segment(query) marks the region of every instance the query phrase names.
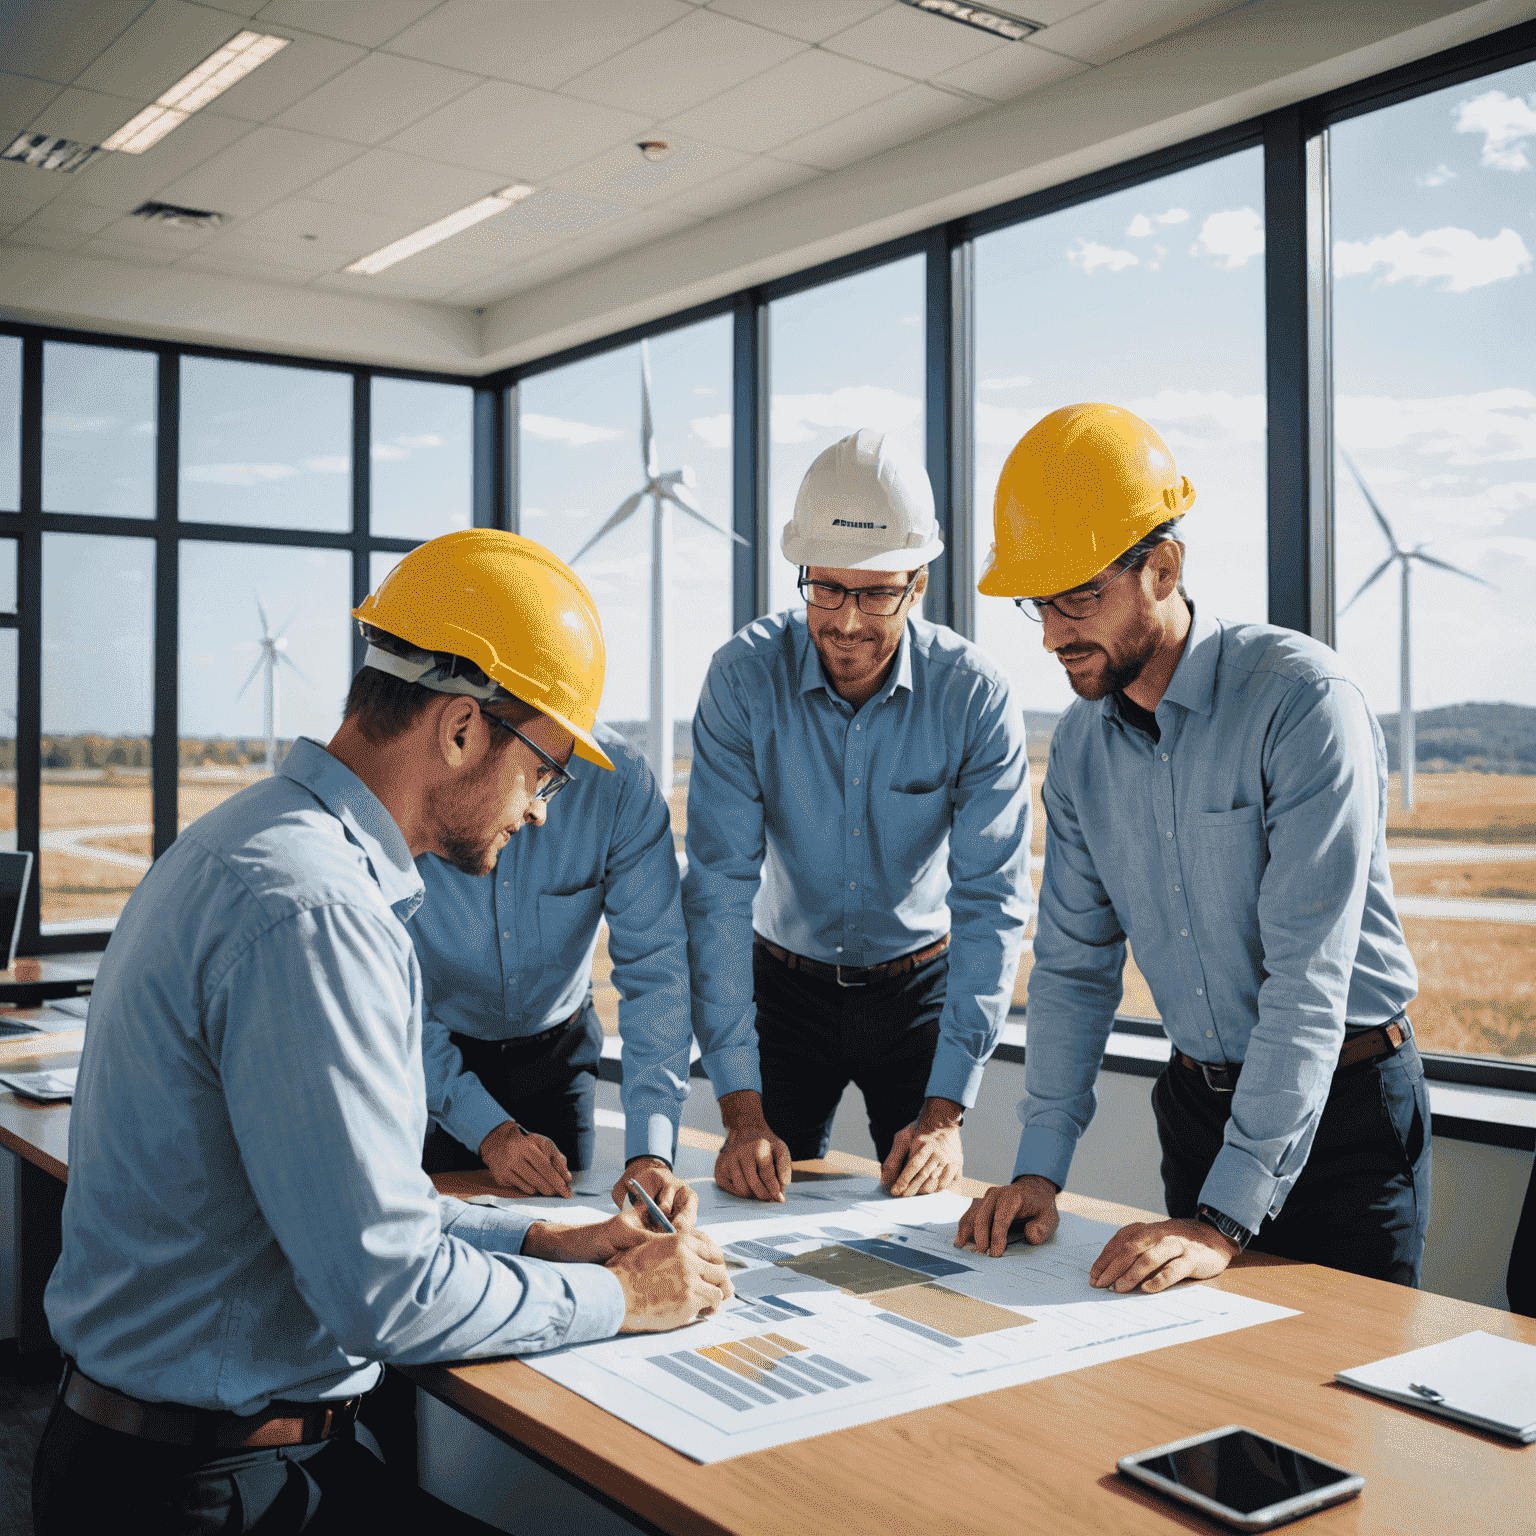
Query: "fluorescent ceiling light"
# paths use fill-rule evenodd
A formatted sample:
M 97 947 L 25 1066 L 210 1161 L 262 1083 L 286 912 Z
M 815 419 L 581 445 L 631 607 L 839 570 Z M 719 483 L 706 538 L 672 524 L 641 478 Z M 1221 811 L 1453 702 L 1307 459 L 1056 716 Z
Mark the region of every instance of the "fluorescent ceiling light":
M 965 0 L 903 0 L 909 6 L 979 29 L 1006 40 L 1019 40 L 1043 29 L 1043 25 L 1015 14 Z
M 216 51 L 108 138 L 102 148 L 134 154 L 143 153 L 197 110 L 206 105 L 285 46 L 289 40 L 245 30 Z
M 345 271 L 366 275 L 375 275 L 402 260 L 488 218 L 503 212 L 517 202 L 532 195 L 537 189 L 531 185 L 518 183 L 472 204 L 392 243 L 348 266 Z

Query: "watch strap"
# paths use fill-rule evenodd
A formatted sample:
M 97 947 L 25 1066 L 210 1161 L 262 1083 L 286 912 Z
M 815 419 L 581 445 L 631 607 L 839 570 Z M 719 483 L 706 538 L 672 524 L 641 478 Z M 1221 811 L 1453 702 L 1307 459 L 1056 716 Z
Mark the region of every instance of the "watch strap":
M 1201 1203 L 1197 1209 L 1197 1218 L 1214 1228 L 1231 1241 L 1237 1244 L 1240 1250 L 1245 1249 L 1255 1235 L 1239 1223 L 1213 1207 Z

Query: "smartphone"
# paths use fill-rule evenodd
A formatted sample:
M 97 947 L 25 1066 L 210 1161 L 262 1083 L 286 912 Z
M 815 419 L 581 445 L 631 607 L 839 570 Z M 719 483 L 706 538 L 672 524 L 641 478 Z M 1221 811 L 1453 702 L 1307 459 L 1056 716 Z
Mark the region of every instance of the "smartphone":
M 1116 1465 L 1121 1475 L 1133 1479 L 1243 1531 L 1265 1531 L 1356 1495 L 1364 1486 L 1364 1477 L 1240 1426 L 1230 1425 L 1121 1458 Z

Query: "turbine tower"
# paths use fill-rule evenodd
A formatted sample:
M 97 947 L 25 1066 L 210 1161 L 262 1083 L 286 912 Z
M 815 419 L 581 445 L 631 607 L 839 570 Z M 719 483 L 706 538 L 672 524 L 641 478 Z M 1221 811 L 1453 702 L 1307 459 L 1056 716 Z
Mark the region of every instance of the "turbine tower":
M 1462 576 L 1489 587 L 1494 586 L 1472 573 L 1423 552 L 1424 543 L 1408 550 L 1398 545 L 1392 528 L 1357 468 L 1347 454 L 1342 454 L 1389 547 L 1390 554 L 1363 582 L 1340 613 L 1344 612 L 1397 561 L 1401 567 L 1399 751 L 1403 810 L 1407 812 L 1413 809 L 1413 786 L 1416 749 L 1411 687 L 1411 568 L 1413 560 Z
M 287 665 L 306 683 L 310 681 L 286 653 L 286 642 L 282 637 L 298 612 L 297 607 L 276 635 L 269 633 L 268 620 L 259 597 L 255 600 L 262 627 L 259 658 L 234 698 L 238 702 L 259 672 L 264 673 L 264 726 L 266 771 L 270 774 L 276 770 L 276 746 L 279 711 L 279 665 Z
M 672 510 L 674 506 L 705 527 L 745 545 L 747 541 L 733 531 L 718 526 L 706 516 L 689 488 L 696 484 L 693 469 L 686 467 L 660 473 L 654 437 L 648 345 L 640 342 L 641 425 L 640 445 L 645 484 L 625 499 L 605 523 L 573 556 L 572 565 L 629 517 L 648 496 L 652 504 L 650 676 L 647 755 L 664 796 L 673 786 L 673 730 L 674 714 L 667 661 L 671 646 L 671 604 Z

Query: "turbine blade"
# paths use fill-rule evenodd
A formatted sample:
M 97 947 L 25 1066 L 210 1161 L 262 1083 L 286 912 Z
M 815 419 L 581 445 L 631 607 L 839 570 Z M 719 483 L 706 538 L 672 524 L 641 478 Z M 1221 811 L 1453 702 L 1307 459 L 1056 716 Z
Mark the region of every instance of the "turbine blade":
M 297 605 L 279 630 L 271 637 L 275 640 L 281 638 L 296 617 L 302 605 Z
M 255 601 L 261 621 L 263 634 L 262 637 L 265 640 L 272 638 L 269 632 L 270 628 L 266 613 L 259 597 L 260 596 L 256 596 Z
M 640 504 L 646 492 L 640 491 L 628 496 L 604 524 L 581 548 L 569 563 L 573 564 L 613 529 L 629 517 Z
M 647 342 L 642 340 L 640 349 L 641 365 L 641 403 L 642 407 L 641 438 L 642 457 L 648 479 L 654 479 L 658 472 L 658 465 L 655 452 L 650 390 L 651 386 L 650 368 Z
M 291 657 L 286 652 L 275 652 L 276 659 L 279 664 L 285 664 L 293 670 L 302 681 L 312 686 L 312 681 Z
M 733 530 L 718 525 L 704 513 L 697 503 L 684 488 L 672 488 L 662 493 L 664 499 L 669 500 L 687 515 L 704 526 L 743 545 L 749 542 Z
M 1394 555 L 1400 552 L 1392 528 L 1357 468 L 1347 453 L 1341 453 L 1374 517 L 1387 539 Z
M 235 701 L 239 700 L 259 673 L 265 661 L 265 654 L 259 656 L 254 666 L 235 696 Z
M 1359 587 L 1340 613 L 1346 612 L 1361 595 L 1383 574 L 1390 568 L 1396 558 L 1394 554 L 1385 559 Z
M 1498 590 L 1496 586 L 1471 572 L 1440 559 L 1416 551 L 1412 557 L 1430 565 L 1475 581 L 1494 590 Z

